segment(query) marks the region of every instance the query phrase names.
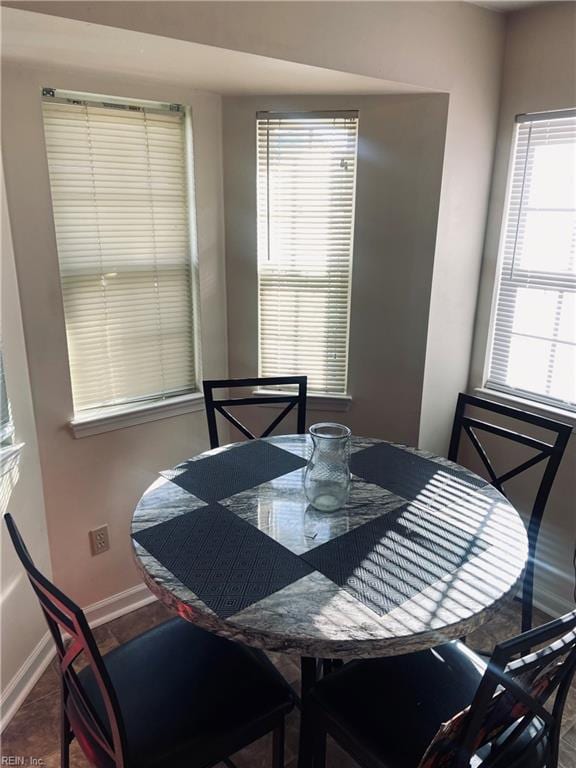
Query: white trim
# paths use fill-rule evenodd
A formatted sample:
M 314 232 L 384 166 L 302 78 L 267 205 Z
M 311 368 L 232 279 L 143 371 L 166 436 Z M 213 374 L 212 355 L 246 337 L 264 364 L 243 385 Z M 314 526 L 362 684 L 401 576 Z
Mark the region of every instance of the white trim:
M 185 145 L 186 179 L 188 199 L 189 249 L 191 272 L 191 299 L 192 321 L 194 344 L 194 360 L 195 378 L 197 384 L 203 380 L 203 365 L 201 323 L 200 261 L 198 238 L 198 227 L 195 156 L 194 151 L 194 116 L 192 108 L 188 105 L 185 109 L 184 125 Z
M 114 406 L 92 411 L 88 414 L 75 416 L 69 423 L 75 438 L 80 438 L 141 424 L 147 422 L 169 418 L 187 413 L 200 411 L 204 409 L 204 396 L 200 393 L 195 393 L 172 397 L 164 400 L 158 400 L 123 406 Z
M 145 584 L 139 584 L 135 586 L 97 602 L 87 607 L 84 612 L 91 628 L 95 628 L 111 621 L 117 618 L 140 608 L 157 600 L 156 596 L 149 590 Z
M 284 111 L 265 110 L 256 112 L 256 119 L 259 121 L 267 121 L 271 122 L 285 120 L 300 120 L 302 121 L 310 119 L 343 119 L 358 120 L 359 116 L 359 110 L 314 110 L 308 111 L 304 110 Z
M 576 109 L 559 109 L 555 110 L 550 110 L 531 113 L 523 113 L 516 115 L 515 121 L 518 123 L 545 121 L 556 119 L 572 118 L 576 116 Z
M 0 703 L 0 732 L 3 731 L 24 701 L 55 655 L 54 641 L 47 630 L 36 646 L 13 677 L 8 683 L 2 692 Z
M 481 378 L 474 374 L 475 383 L 482 383 L 480 390 L 490 395 L 493 390 L 487 388 L 491 370 L 500 295 L 502 291 L 504 267 L 506 261 L 505 246 L 508 230 L 511 204 L 519 142 L 521 138 L 520 130 L 523 124 L 544 121 L 576 117 L 576 108 L 564 109 L 520 114 L 515 116 L 512 132 L 512 137 L 507 164 L 504 200 L 499 209 L 499 222 L 498 245 L 494 272 L 491 277 L 491 302 L 487 329 L 482 328 L 486 318 L 486 307 L 479 307 L 475 324 L 475 331 L 480 326 L 483 355 Z M 548 404 L 543 395 L 543 402 L 537 401 L 535 411 L 539 408 L 544 414 L 560 416 L 572 424 L 576 423 L 574 413 L 552 403 Z M 534 406 L 535 402 L 529 398 L 511 394 L 509 398 L 525 405 Z M 483 289 L 483 285 L 489 278 L 482 276 L 480 294 Z M 508 395 L 506 386 L 503 394 Z M 527 141 L 530 147 L 530 134 Z M 552 282 L 548 287 L 555 288 Z M 475 347 L 480 342 L 475 341 Z M 483 257 L 488 258 L 486 252 Z M 521 187 L 524 189 L 524 180 Z M 472 366 L 474 366 L 474 353 Z
M 504 258 L 504 244 L 514 168 L 514 162 L 518 137 L 518 126 L 514 124 L 512 130 L 512 139 L 509 149 L 506 173 L 506 180 L 504 192 L 504 201 L 500 211 L 500 217 L 495 268 L 492 278 L 490 311 L 489 309 L 487 333 L 484 339 L 484 356 L 482 368 L 482 382 L 486 382 L 488 378 L 492 353 L 497 306 L 501 280 L 501 275 Z
M 352 403 L 352 397 L 349 395 L 338 395 L 307 393 L 307 398 L 308 410 L 313 411 L 329 411 L 348 412 Z M 261 390 L 257 389 L 252 392 L 257 396 L 276 396 L 286 394 L 295 395 L 295 392 L 272 391 L 268 389 Z M 286 406 L 282 403 L 263 404 L 261 407 L 275 408 L 279 409 Z
M 32 689 L 55 656 L 55 649 L 53 641 L 48 630 L 42 637 L 34 649 L 2 692 L 0 703 L 0 732 L 2 732 L 24 702 Z M 144 583 L 135 586 L 90 605 L 84 611 L 89 624 L 93 628 L 97 627 L 140 608 L 157 600 L 156 596 L 150 592 Z
M 348 412 L 352 404 L 352 397 L 348 395 L 342 395 L 340 396 L 332 395 L 307 394 L 307 398 L 309 402 L 309 411 L 327 411 Z
M 184 108 L 182 104 L 177 104 L 147 100 L 110 96 L 103 94 L 97 94 L 81 91 L 77 92 L 64 89 L 52 88 L 48 86 L 44 86 L 42 91 L 53 91 L 55 95 L 42 94 L 42 100 L 50 103 L 59 102 L 81 104 L 88 104 L 94 106 L 104 106 L 112 104 L 120 107 L 125 106 L 136 107 L 150 111 L 167 112 L 182 112 Z
M 534 412 L 549 418 L 556 418 L 565 423 L 576 426 L 576 413 L 562 409 L 543 403 L 486 387 L 474 387 L 474 393 L 480 396 L 489 398 L 498 402 L 501 401 L 505 404 L 526 408 Z
M 349 379 L 349 362 L 351 323 L 351 304 L 354 256 L 357 186 L 359 127 L 359 110 L 331 110 L 327 112 L 317 111 L 277 112 L 261 111 L 256 113 L 257 175 L 257 231 L 260 232 L 261 223 L 260 181 L 261 165 L 259 152 L 261 139 L 260 132 L 260 123 L 266 123 L 265 133 L 268 140 L 271 129 L 270 123 L 288 121 L 293 119 L 306 121 L 309 116 L 311 122 L 325 114 L 336 120 L 349 120 L 355 122 L 354 145 L 353 155 L 354 159 L 353 177 L 351 181 L 352 189 L 349 253 L 347 279 L 347 295 L 346 318 L 344 327 L 346 335 L 343 366 L 344 376 L 344 386 L 347 390 Z M 271 256 L 270 249 L 270 157 L 269 142 L 266 140 L 265 162 L 265 189 L 266 201 L 264 205 L 265 213 L 264 227 L 267 235 L 266 252 L 265 259 L 260 251 L 260 237 L 258 233 L 257 244 L 258 322 L 258 375 L 262 377 L 270 376 L 274 374 L 263 365 L 263 352 L 264 324 L 262 314 L 262 282 L 265 274 L 264 265 L 270 265 Z M 329 404 L 325 407 L 318 405 L 318 410 L 348 410 L 347 406 L 334 408 Z
M 574 610 L 575 606 L 573 601 L 567 600 L 554 593 L 536 586 L 533 601 L 534 606 L 553 618 L 557 618 Z

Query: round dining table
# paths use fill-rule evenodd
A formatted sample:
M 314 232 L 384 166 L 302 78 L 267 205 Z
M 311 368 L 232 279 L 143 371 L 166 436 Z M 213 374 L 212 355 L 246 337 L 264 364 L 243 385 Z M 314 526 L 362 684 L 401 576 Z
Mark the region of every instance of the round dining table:
M 347 504 L 335 512 L 318 512 L 306 500 L 303 475 L 312 448 L 309 435 L 288 435 L 237 443 L 202 453 L 163 473 L 146 491 L 135 508 L 131 532 L 136 563 L 149 589 L 181 617 L 223 637 L 262 649 L 316 659 L 352 659 L 394 655 L 430 648 L 466 635 L 488 620 L 517 589 L 527 560 L 527 537 L 522 519 L 506 498 L 480 477 L 450 461 L 421 450 L 376 439 L 352 437 L 350 448 L 351 485 Z

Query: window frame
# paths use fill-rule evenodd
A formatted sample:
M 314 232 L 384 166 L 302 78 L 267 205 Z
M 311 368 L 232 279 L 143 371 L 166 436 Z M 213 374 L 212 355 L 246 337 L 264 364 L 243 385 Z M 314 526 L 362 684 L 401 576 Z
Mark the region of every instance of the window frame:
M 201 342 L 199 264 L 193 127 L 192 106 L 156 100 L 111 96 L 96 93 L 80 92 L 43 87 L 41 91 L 41 101 L 84 101 L 90 104 L 121 105 L 125 107 L 137 107 L 182 112 L 183 120 L 187 206 L 186 214 L 189 234 L 187 251 L 190 270 L 190 307 L 194 366 L 193 389 L 187 392 L 179 392 L 158 397 L 153 394 L 135 400 L 75 410 L 72 379 L 69 363 L 68 376 L 70 400 L 73 407 L 73 415 L 67 423 L 75 439 L 170 417 L 203 410 L 204 400 L 200 385 L 202 378 L 202 351 Z M 64 294 L 62 281 L 59 277 L 60 297 L 64 307 Z M 51 205 L 52 222 L 55 231 L 55 221 Z M 64 343 L 68 351 L 67 331 Z M 49 191 L 52 183 L 48 177 Z M 58 267 L 60 275 L 59 255 Z
M 307 110 L 270 110 L 258 111 L 255 116 L 256 148 L 257 158 L 259 153 L 259 123 L 269 120 L 308 120 L 333 118 L 343 120 L 352 118 L 355 122 L 354 175 L 352 182 L 352 213 L 350 231 L 350 253 L 348 267 L 348 282 L 346 296 L 346 335 L 344 373 L 344 387 L 341 392 L 312 389 L 309 381 L 308 398 L 314 402 L 316 410 L 329 410 L 348 411 L 351 401 L 349 382 L 350 332 L 351 328 L 352 294 L 356 216 L 356 206 L 358 171 L 360 111 L 356 109 L 341 109 L 319 110 L 309 109 Z M 262 259 L 257 248 L 257 266 L 258 346 L 258 375 L 263 377 L 276 374 L 265 372 L 262 367 L 262 328 L 261 279 L 260 266 Z M 256 165 L 257 232 L 260 227 L 259 218 L 260 214 L 259 163 L 257 159 Z M 290 369 L 291 375 L 308 375 L 307 371 L 294 372 Z M 271 394 L 270 389 L 257 391 L 261 395 Z M 269 234 L 269 218 L 266 228 Z
M 509 150 L 503 204 L 501 209 L 497 256 L 491 280 L 491 293 L 489 317 L 484 342 L 484 355 L 481 373 L 481 381 L 479 386 L 474 386 L 474 391 L 480 395 L 534 409 L 548 415 L 561 417 L 569 422 L 576 424 L 576 404 L 573 409 L 562 401 L 556 401 L 526 390 L 509 387 L 490 381 L 490 371 L 495 338 L 495 334 L 503 266 L 505 260 L 504 245 L 507 234 L 507 229 L 511 192 L 513 184 L 516 154 L 520 124 L 532 121 L 540 121 L 576 115 L 576 109 L 568 108 L 515 115 Z

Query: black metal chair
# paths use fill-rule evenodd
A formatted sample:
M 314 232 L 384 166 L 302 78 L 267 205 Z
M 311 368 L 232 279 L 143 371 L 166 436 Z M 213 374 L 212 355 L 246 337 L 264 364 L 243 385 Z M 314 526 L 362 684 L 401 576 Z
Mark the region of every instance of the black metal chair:
M 572 426 L 515 408 L 502 405 L 486 399 L 461 393 L 458 397 L 448 456 L 450 460 L 457 462 L 462 430 L 466 433 L 488 474 L 490 483 L 502 493 L 507 495 L 503 487 L 506 482 L 542 462 L 546 464 L 530 515 L 528 529 L 529 556 L 523 581 L 522 602 L 522 631 L 528 631 L 532 625 L 534 575 L 537 540 L 544 512 L 552 486 L 572 430 Z M 535 449 L 538 453 L 514 468 L 500 475 L 496 473 L 485 449 L 478 437 L 475 430 L 503 437 L 513 442 Z M 469 416 L 466 412 L 469 406 L 532 425 L 551 432 L 556 436 L 552 443 Z
M 308 763 L 314 761 L 314 768 L 324 768 L 327 733 L 363 768 L 556 768 L 563 710 L 576 667 L 576 616 L 575 612 L 498 645 L 488 663 L 459 641 L 418 653 L 351 663 L 317 683 L 307 698 L 305 727 L 308 735 Z
M 220 762 L 233 766 L 229 756 L 273 731 L 273 768 L 284 768 L 284 717 L 293 707 L 292 691 L 264 654 L 208 633 L 179 618 L 167 621 L 103 656 L 100 653 L 82 610 L 40 573 L 35 567 L 12 517 L 7 513 L 4 517 L 12 541 L 40 603 L 56 647 L 61 686 L 61 767 L 69 768 L 69 745 L 75 736 L 90 763 L 97 768 L 208 768 Z
M 203 385 L 210 443 L 211 448 L 219 448 L 219 441 L 216 417 L 216 411 L 223 416 L 246 437 L 250 439 L 256 439 L 255 435 L 233 416 L 225 407 L 271 404 L 286 404 L 286 406 L 264 431 L 260 437 L 268 437 L 273 431 L 293 409 L 297 405 L 297 433 L 305 434 L 307 385 L 307 376 L 287 376 L 285 377 L 274 377 L 220 380 L 204 380 Z M 237 397 L 217 400 L 214 399 L 214 389 L 222 389 L 241 388 L 243 387 L 254 387 L 258 388 L 267 387 L 298 387 L 297 392 L 281 392 L 269 395 L 255 395 L 241 398 Z

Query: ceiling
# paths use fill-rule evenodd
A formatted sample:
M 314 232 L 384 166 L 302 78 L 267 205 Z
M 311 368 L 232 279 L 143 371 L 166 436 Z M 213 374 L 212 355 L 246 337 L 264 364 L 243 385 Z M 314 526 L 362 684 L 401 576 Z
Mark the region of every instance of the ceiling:
M 164 81 L 222 94 L 384 94 L 426 92 L 424 88 L 281 60 L 138 32 L 10 8 L 2 6 L 2 58 L 22 63 L 34 62 L 52 66 L 93 69 L 103 74 L 110 73 L 145 77 L 149 80 Z

